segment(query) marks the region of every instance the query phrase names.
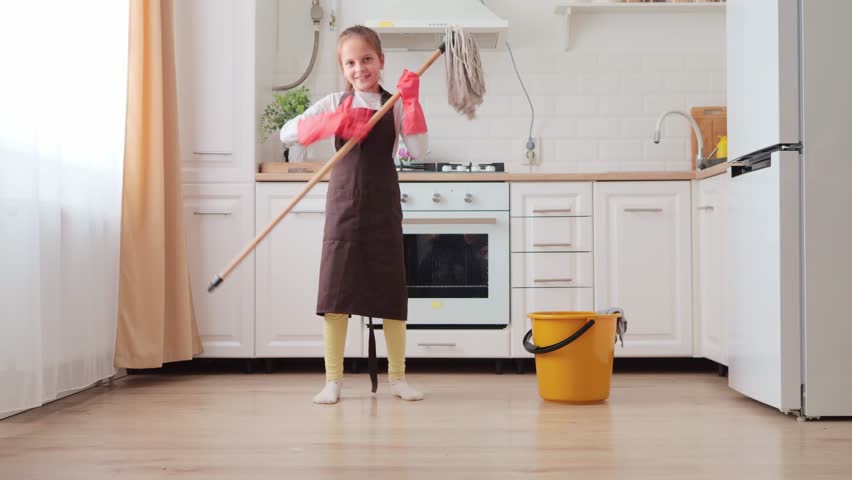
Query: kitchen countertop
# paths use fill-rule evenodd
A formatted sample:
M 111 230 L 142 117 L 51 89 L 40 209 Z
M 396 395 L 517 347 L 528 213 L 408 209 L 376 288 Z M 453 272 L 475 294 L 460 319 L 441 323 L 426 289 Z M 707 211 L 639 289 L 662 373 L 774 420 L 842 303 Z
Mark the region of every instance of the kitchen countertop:
M 514 182 L 547 181 L 647 181 L 698 180 L 715 176 L 727 172 L 728 164 L 723 163 L 701 171 L 663 172 L 610 172 L 588 173 L 399 173 L 399 180 L 405 182 L 427 181 L 458 182 L 483 181 L 498 182 L 507 181 Z M 255 179 L 259 182 L 295 182 L 308 181 L 313 177 L 314 173 L 257 173 Z

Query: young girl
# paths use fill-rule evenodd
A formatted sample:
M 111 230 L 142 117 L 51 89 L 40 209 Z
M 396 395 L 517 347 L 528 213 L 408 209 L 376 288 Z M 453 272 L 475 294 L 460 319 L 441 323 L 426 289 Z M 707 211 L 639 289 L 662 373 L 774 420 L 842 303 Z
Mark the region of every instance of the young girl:
M 317 306 L 317 314 L 324 316 L 326 386 L 312 400 L 317 403 L 332 404 L 338 401 L 342 383 L 344 349 L 349 315 L 382 318 L 388 353 L 388 375 L 392 394 L 405 400 L 421 400 L 424 396 L 405 382 L 405 342 L 407 311 L 407 293 L 403 251 L 402 216 L 398 178 L 393 158 L 400 132 L 407 148 L 416 159 L 427 152 L 427 130 L 423 113 L 418 100 L 419 80 L 416 74 L 405 70 L 397 86 L 402 98 L 367 134 L 363 125 L 392 96 L 379 85 L 384 62 L 380 39 L 375 31 L 363 26 L 354 26 L 340 33 L 337 45 L 339 62 L 346 82 L 346 91 L 328 95 L 282 127 L 280 138 L 286 146 L 298 142 L 303 145 L 334 135 L 336 149 L 341 148 L 348 138 L 357 138 L 361 141 L 334 166 L 329 179 Z

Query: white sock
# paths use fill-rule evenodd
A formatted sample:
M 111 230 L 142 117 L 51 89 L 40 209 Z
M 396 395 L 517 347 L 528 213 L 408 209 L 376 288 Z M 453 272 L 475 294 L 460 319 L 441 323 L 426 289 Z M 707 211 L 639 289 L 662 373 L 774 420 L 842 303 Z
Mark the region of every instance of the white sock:
M 390 382 L 391 393 L 395 396 L 408 401 L 415 401 L 422 400 L 424 397 L 423 393 L 419 392 L 408 384 L 405 379 L 397 379 Z
M 334 404 L 338 402 L 342 385 L 342 380 L 329 380 L 326 384 L 322 391 L 317 394 L 313 399 L 313 403 L 324 404 Z

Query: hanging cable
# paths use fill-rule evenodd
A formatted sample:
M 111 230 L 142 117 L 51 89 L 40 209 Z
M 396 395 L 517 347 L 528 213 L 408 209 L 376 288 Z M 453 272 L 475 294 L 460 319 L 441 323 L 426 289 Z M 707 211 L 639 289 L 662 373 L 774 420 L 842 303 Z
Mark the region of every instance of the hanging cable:
M 505 44 L 510 55 L 514 69 L 518 78 L 523 91 L 528 101 L 531 111 L 531 120 L 528 135 L 528 141 L 527 148 L 530 149 L 534 148 L 534 145 L 530 145 L 532 142 L 532 132 L 535 114 L 533 104 L 524 85 L 523 81 L 520 75 L 510 46 L 506 40 Z
M 534 123 L 535 115 L 534 107 L 532 102 L 521 77 L 515 61 L 511 47 L 508 41 L 504 41 L 510 56 L 514 70 L 524 93 L 529 104 L 531 112 L 531 119 L 528 134 L 528 138 L 526 147 L 529 151 L 535 148 L 535 144 L 532 138 L 532 132 Z M 487 6 L 484 0 L 479 0 L 482 4 Z
M 319 0 L 312 0 L 311 16 L 314 26 L 314 40 L 312 53 L 309 65 L 301 77 L 296 81 L 286 85 L 273 87 L 272 91 L 281 91 L 293 89 L 305 81 L 312 71 L 316 61 L 319 43 L 319 25 L 323 15 L 323 10 L 319 4 Z

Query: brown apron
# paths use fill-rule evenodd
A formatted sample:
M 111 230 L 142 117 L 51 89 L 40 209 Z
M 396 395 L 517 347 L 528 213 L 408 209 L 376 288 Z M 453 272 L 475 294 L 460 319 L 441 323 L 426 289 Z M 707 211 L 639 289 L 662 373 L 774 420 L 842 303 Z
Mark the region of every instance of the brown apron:
M 375 393 L 375 342 L 372 329 L 372 317 L 406 321 L 408 303 L 403 250 L 402 217 L 398 176 L 393 159 L 393 146 L 397 136 L 392 108 L 377 123 L 366 137 L 339 161 L 332 170 L 328 186 L 325 223 L 316 313 L 320 315 L 327 313 L 342 313 L 370 317 L 370 368 Z M 335 149 L 340 149 L 347 140 L 335 137 Z M 382 104 L 392 96 L 381 89 Z M 341 104 L 352 93 L 345 93 L 340 100 Z

